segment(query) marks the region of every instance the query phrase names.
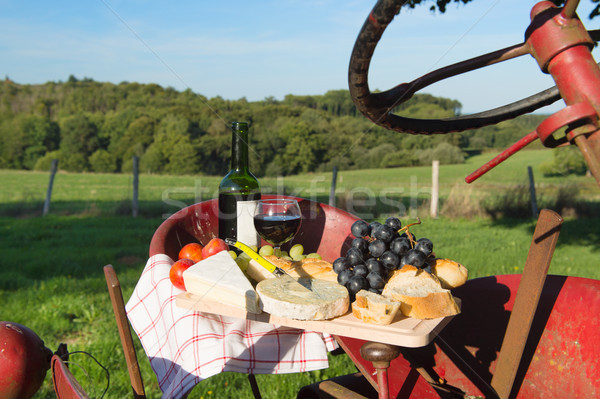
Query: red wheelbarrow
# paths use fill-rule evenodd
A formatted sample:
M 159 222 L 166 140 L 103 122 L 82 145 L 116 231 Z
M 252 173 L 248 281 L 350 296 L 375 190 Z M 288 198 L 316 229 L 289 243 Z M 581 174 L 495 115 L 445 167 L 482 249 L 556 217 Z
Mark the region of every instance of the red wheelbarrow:
M 357 218 L 349 213 L 327 205 L 297 197 L 285 197 L 298 200 L 303 217 L 301 227 L 294 240 L 303 244 L 306 253 L 317 252 L 325 259 L 334 260 L 349 249 L 352 238 L 349 234 L 350 226 Z M 182 246 L 191 242 L 198 242 L 206 243 L 211 239 L 218 236 L 218 206 L 217 199 L 212 199 L 182 209 L 165 220 L 154 233 L 149 250 L 150 256 L 161 254 L 169 255 L 172 259 L 176 259 Z M 263 199 L 277 198 L 277 196 L 269 195 L 264 195 Z
M 454 295 L 462 300 L 462 311 L 429 345 L 419 348 L 401 348 L 340 336 L 335 337 L 362 374 L 357 385 L 373 385 L 375 396 L 395 398 L 436 398 L 477 396 L 492 397 L 600 397 L 600 379 L 596 377 L 600 366 L 597 342 L 600 329 L 600 281 L 573 277 L 546 275 L 562 219 L 550 211 L 542 211 L 523 275 L 502 275 L 474 279 L 455 290 Z M 337 208 L 298 197 L 304 219 L 297 239 L 307 251 L 320 253 L 325 259 L 332 261 L 347 251 L 351 241 L 350 226 L 358 218 Z M 206 242 L 216 236 L 217 201 L 211 200 L 182 209 L 163 222 L 154 234 L 150 247 L 150 256 L 162 253 L 176 258 L 180 247 L 192 241 Z M 344 387 L 347 381 L 357 384 L 356 375 L 318 383 L 301 389 L 298 397 L 361 397 Z

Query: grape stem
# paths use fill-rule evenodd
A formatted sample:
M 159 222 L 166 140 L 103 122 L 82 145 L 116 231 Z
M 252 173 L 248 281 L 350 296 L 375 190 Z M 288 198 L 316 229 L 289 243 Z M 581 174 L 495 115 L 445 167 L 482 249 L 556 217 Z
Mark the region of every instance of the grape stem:
M 414 235 L 410 233 L 409 229 L 411 226 L 421 224 L 421 221 L 419 217 L 417 217 L 417 221 L 407 225 L 398 230 L 399 235 L 400 234 L 404 232 L 406 232 L 413 249 L 416 244 L 416 242 L 413 237 L 414 237 Z

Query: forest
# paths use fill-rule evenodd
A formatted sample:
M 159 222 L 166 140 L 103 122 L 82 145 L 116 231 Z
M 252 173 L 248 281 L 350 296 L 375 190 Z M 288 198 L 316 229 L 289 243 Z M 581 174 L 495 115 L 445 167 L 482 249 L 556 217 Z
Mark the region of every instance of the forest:
M 222 175 L 229 169 L 231 145 L 230 125 L 233 120 L 250 122 L 250 168 L 257 176 L 274 176 L 330 170 L 335 165 L 341 170 L 350 169 L 383 168 L 428 164 L 435 158 L 442 163 L 462 163 L 467 155 L 485 150 L 505 148 L 533 130 L 544 119 L 544 115 L 527 115 L 495 125 L 471 131 L 446 135 L 424 136 L 397 133 L 380 128 L 358 113 L 347 90 L 333 90 L 321 95 L 288 95 L 282 100 L 267 98 L 261 101 L 249 102 L 244 98 L 229 100 L 219 97 L 207 98 L 190 90 L 179 91 L 154 84 L 96 82 L 89 78 L 78 79 L 72 75 L 64 82 L 48 82 L 44 84 L 18 84 L 7 78 L 0 82 L 0 169 L 49 170 L 52 159 L 58 159 L 60 170 L 78 172 L 86 171 L 115 173 L 131 171 L 134 156 L 138 156 L 141 173 L 173 174 Z M 422 119 L 451 117 L 461 113 L 461 105 L 457 100 L 418 94 L 394 111 L 400 115 Z

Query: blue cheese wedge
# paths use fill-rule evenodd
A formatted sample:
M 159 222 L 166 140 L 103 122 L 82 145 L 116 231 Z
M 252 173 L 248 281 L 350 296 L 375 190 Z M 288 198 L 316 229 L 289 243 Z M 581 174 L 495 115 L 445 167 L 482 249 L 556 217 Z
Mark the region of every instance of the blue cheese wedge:
M 222 251 L 195 264 L 183 272 L 183 280 L 187 291 L 201 298 L 242 308 L 251 313 L 261 313 L 258 301 L 258 296 L 252 285 L 227 251 Z
M 313 279 L 303 277 L 297 280 L 305 287 L 309 287 L 310 291 L 305 290 L 293 281 L 277 278 L 265 279 L 257 284 L 256 289 L 259 295 L 259 302 L 262 310 L 273 315 L 286 318 L 301 320 L 323 320 L 335 318 L 348 312 L 349 306 L 349 295 L 347 289 L 335 282 L 325 280 Z

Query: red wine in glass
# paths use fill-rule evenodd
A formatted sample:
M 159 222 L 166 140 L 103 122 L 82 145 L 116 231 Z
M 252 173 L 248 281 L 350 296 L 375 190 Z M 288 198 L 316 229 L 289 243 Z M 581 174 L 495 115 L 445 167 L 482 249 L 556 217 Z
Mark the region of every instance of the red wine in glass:
M 275 214 L 271 215 L 258 215 L 254 217 L 254 225 L 260 236 L 272 245 L 279 246 L 291 240 L 299 229 L 301 222 L 301 218 L 298 216 L 293 216 L 282 214 Z
M 254 225 L 259 235 L 266 241 L 274 246 L 276 255 L 279 253 L 279 247 L 293 238 L 299 229 L 301 222 L 301 215 L 299 206 L 296 200 L 282 199 L 273 199 L 269 200 L 259 200 L 254 217 Z

